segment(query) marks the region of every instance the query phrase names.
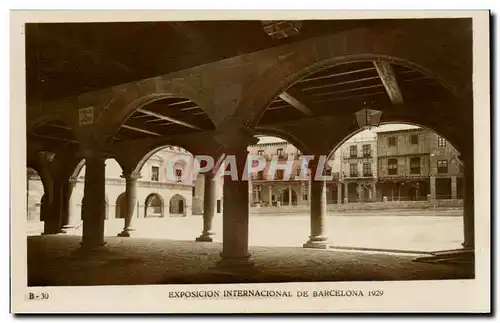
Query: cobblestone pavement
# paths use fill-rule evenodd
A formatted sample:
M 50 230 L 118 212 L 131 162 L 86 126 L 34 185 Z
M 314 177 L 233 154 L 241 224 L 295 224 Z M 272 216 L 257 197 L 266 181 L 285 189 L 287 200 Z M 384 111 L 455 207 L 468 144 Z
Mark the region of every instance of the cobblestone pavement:
M 352 213 L 327 217 L 326 227 L 330 243 L 335 246 L 362 248 L 391 249 L 410 251 L 431 251 L 461 248 L 463 240 L 462 211 L 458 210 L 437 211 L 417 210 L 395 210 L 391 212 L 377 213 Z M 310 222 L 308 214 L 295 214 L 291 215 L 254 215 L 250 216 L 249 233 L 249 245 L 254 246 L 273 246 L 298 247 L 305 243 L 310 233 Z M 196 215 L 189 217 L 144 218 L 134 220 L 134 228 L 133 237 L 144 238 L 192 241 L 202 233 L 202 216 Z M 106 220 L 105 236 L 114 237 L 123 229 L 123 219 Z M 222 217 L 218 215 L 213 219 L 214 241 L 221 241 L 222 233 Z M 43 230 L 43 222 L 29 223 L 27 230 L 32 235 L 39 235 Z M 77 229 L 69 232 L 70 235 L 82 235 L 81 226 Z
M 28 282 L 29 286 L 78 285 L 118 285 L 161 284 L 273 282 L 324 281 L 400 280 L 456 279 L 473 277 L 473 267 L 466 265 L 449 265 L 414 262 L 414 256 L 404 255 L 373 254 L 354 252 L 306 249 L 294 247 L 251 247 L 252 258 L 255 262 L 255 270 L 239 273 L 220 272 L 214 266 L 221 250 L 221 243 L 215 243 L 134 238 L 109 237 L 104 251 L 92 254 L 83 254 L 78 250 L 81 237 L 68 235 L 28 236 Z

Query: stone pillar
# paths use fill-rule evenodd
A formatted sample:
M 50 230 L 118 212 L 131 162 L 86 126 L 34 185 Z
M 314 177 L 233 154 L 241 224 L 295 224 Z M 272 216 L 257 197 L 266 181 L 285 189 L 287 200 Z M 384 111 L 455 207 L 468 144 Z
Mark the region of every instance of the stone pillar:
M 48 208 L 49 211 L 45 213 L 44 220 L 44 229 L 43 234 L 55 234 L 62 233 L 62 222 L 63 192 L 63 188 L 64 184 L 62 180 L 54 177 L 53 186 L 53 198 Z
M 293 206 L 292 203 L 292 187 L 290 184 L 288 187 L 288 194 L 289 206 Z
M 213 242 L 212 236 L 215 234 L 212 230 L 212 224 L 215 211 L 215 202 L 216 198 L 215 193 L 215 186 L 214 175 L 211 171 L 204 174 L 204 188 L 203 211 L 203 230 L 201 236 L 197 237 L 195 241 L 208 242 Z
M 457 178 L 456 176 L 452 176 L 451 179 L 451 198 L 453 199 L 457 199 Z
M 250 255 L 248 251 L 249 211 L 248 194 L 248 181 L 242 179 L 243 174 L 249 174 L 245 168 L 247 156 L 247 146 L 258 142 L 252 135 L 239 132 L 231 135 L 226 135 L 216 138 L 224 147 L 228 159 L 233 156 L 236 163 L 230 166 L 236 166 L 238 175 L 238 180 L 232 180 L 230 175 L 224 175 L 223 210 L 223 238 L 221 258 L 217 264 L 217 267 L 223 270 L 245 270 L 253 267 L 253 263 L 250 259 Z
M 436 180 L 435 176 L 430 176 L 430 180 L 429 185 L 430 185 L 429 189 L 430 195 L 431 200 L 435 200 L 436 198 Z
M 348 193 L 349 194 L 348 188 L 348 184 L 346 181 L 344 184 L 344 193 L 345 191 L 344 203 L 348 203 L 348 195 L 349 197 Z
M 268 200 L 269 206 L 272 206 L 272 187 L 270 184 L 268 187 Z
M 325 226 L 327 211 L 326 188 L 326 181 L 322 180 L 316 180 L 313 175 L 316 174 L 316 169 L 317 165 L 314 163 L 310 165 L 311 171 L 311 196 L 310 217 L 311 233 L 308 241 L 302 246 L 305 248 L 319 248 L 324 249 L 328 248 L 327 237 L 325 231 Z
M 63 222 L 63 230 L 66 231 L 75 227 L 79 220 L 79 216 L 75 210 L 76 202 L 73 197 L 73 192 L 75 188 L 78 181 L 76 177 L 70 177 L 67 183 L 64 197 L 65 209 L 65 216 Z
M 377 183 L 373 182 L 372 187 L 372 199 L 376 201 L 377 201 L 377 195 L 376 184 Z
M 464 173 L 462 181 L 463 199 L 463 207 L 464 211 L 463 218 L 464 242 L 462 244 L 465 249 L 474 250 L 475 244 L 475 227 L 474 220 L 475 216 L 474 211 L 474 177 L 473 162 L 472 158 L 467 158 L 469 159 L 464 159 Z
M 97 152 L 92 151 L 86 158 L 85 163 L 86 167 L 84 193 L 83 206 L 83 225 L 82 248 L 88 250 L 99 248 L 105 245 L 104 236 L 105 212 L 105 157 Z
M 337 183 L 337 203 L 340 204 L 342 203 L 342 183 L 338 182 L 340 183 Z
M 124 227 L 122 231 L 117 235 L 120 237 L 130 237 L 130 232 L 134 230 L 132 223 L 134 212 L 136 208 L 137 194 L 137 180 L 141 177 L 140 173 L 131 172 L 133 173 L 127 173 L 122 175 L 126 181 L 125 199 L 126 205 L 126 215 L 124 219 Z

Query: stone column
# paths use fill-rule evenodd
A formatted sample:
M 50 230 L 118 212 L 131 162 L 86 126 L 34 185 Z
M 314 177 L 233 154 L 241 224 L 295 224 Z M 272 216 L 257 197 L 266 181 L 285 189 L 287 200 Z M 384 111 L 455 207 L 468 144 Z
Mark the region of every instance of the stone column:
M 215 186 L 214 175 L 211 171 L 204 174 L 204 187 L 203 210 L 203 230 L 201 236 L 197 237 L 195 241 L 208 242 L 213 242 L 212 236 L 215 234 L 212 230 L 212 224 L 215 211 L 215 202 L 216 198 L 215 193 Z
M 436 180 L 435 176 L 430 176 L 430 183 L 429 181 L 430 189 L 429 187 L 430 196 L 431 200 L 435 200 L 436 198 Z
M 314 163 L 310 164 L 311 172 L 311 193 L 310 216 L 311 233 L 308 241 L 302 246 L 305 248 L 319 248 L 324 249 L 328 248 L 327 237 L 325 231 L 325 226 L 327 211 L 326 186 L 326 181 L 322 180 L 317 180 L 313 177 L 316 172 L 317 165 Z
M 340 183 L 337 183 L 337 203 L 340 204 L 342 203 L 342 183 L 338 182 Z
M 289 206 L 292 206 L 292 187 L 290 184 L 288 187 L 288 194 Z
M 376 184 L 377 183 L 373 182 L 372 187 L 372 196 L 373 200 L 377 201 L 377 195 Z
M 344 184 L 344 190 L 345 194 L 344 201 L 346 203 L 348 203 L 348 195 L 349 197 L 348 193 L 349 194 L 348 188 L 348 184 L 346 181 Z
M 96 249 L 105 245 L 104 236 L 105 212 L 105 157 L 97 152 L 93 151 L 86 156 L 85 164 L 86 168 L 83 207 L 83 225 L 82 248 L 88 250 Z
M 270 184 L 268 187 L 268 200 L 269 206 L 272 206 L 272 187 Z
M 236 166 L 238 175 L 238 180 L 232 180 L 230 175 L 224 175 L 223 200 L 223 238 L 221 258 L 217 264 L 217 267 L 223 270 L 245 270 L 253 267 L 253 263 L 250 259 L 250 255 L 248 251 L 249 211 L 248 194 L 248 180 L 242 180 L 243 173 L 249 173 L 245 168 L 247 156 L 247 146 L 258 142 L 252 135 L 239 132 L 228 136 L 215 138 L 223 145 L 228 159 L 233 157 L 237 164 L 232 166 Z
M 456 176 L 452 176 L 451 179 L 451 198 L 453 199 L 457 199 L 457 178 Z
M 126 204 L 126 215 L 124 219 L 124 227 L 122 231 L 117 235 L 120 237 L 130 237 L 130 232 L 134 230 L 132 223 L 134 212 L 136 208 L 137 194 L 137 180 L 143 177 L 138 173 L 133 172 L 131 173 L 125 173 L 121 176 L 125 178 L 126 182 L 125 198 Z
M 74 228 L 79 220 L 79 216 L 75 210 L 76 202 L 73 197 L 73 192 L 75 188 L 78 181 L 76 177 L 70 177 L 67 183 L 64 199 L 65 207 L 65 215 L 63 223 L 63 229 L 65 232 L 70 229 Z
M 462 181 L 463 199 L 463 207 L 464 211 L 463 218 L 464 242 L 462 244 L 465 249 L 474 250 L 475 244 L 475 227 L 474 220 L 475 216 L 474 211 L 474 180 L 473 159 L 471 158 L 464 159 L 464 172 Z
M 63 192 L 63 186 L 64 184 L 62 180 L 54 177 L 53 186 L 53 198 L 48 208 L 49 211 L 45 213 L 44 222 L 44 228 L 43 235 L 51 234 L 55 234 L 62 233 L 62 214 Z

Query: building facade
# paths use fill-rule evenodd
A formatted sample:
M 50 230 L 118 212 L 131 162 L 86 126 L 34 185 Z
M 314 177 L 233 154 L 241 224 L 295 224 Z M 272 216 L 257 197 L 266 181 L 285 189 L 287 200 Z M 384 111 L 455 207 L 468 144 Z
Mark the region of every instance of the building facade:
M 378 170 L 378 199 L 387 200 L 414 200 L 437 199 L 456 199 L 462 196 L 458 193 L 461 189 L 461 180 L 463 172 L 461 168 L 462 163 L 459 159 L 460 153 L 446 141 L 446 139 L 427 129 L 419 128 L 415 129 L 390 131 L 378 131 L 377 136 Z
M 340 148 L 342 159 L 342 168 L 340 181 L 343 185 L 343 203 L 354 202 L 364 202 L 376 200 L 377 164 L 377 142 L 375 134 L 371 134 L 370 136 L 361 138 L 354 137 L 350 140 L 346 141 Z
M 134 211 L 134 217 L 141 218 L 152 218 L 172 216 L 189 216 L 193 214 L 203 214 L 204 176 L 200 173 L 194 181 L 189 172 L 189 166 L 183 159 L 174 163 L 172 158 L 182 156 L 186 159 L 193 158 L 190 153 L 179 147 L 166 147 L 152 155 L 145 163 L 141 170 L 141 176 L 137 181 L 137 196 L 136 207 Z M 106 199 L 105 215 L 107 220 L 125 218 L 125 180 L 122 176 L 121 166 L 114 159 L 107 159 L 106 164 L 106 183 L 105 187 Z M 41 201 L 44 195 L 43 185 L 37 173 L 29 168 L 28 173 L 28 220 L 35 221 L 43 220 L 40 216 Z M 83 166 L 77 177 L 73 178 L 74 187 L 71 194 L 69 208 L 74 221 L 81 220 L 85 174 L 85 166 Z M 222 179 L 218 179 L 215 184 L 216 196 L 216 213 L 222 213 Z M 171 167 L 173 178 L 166 173 Z

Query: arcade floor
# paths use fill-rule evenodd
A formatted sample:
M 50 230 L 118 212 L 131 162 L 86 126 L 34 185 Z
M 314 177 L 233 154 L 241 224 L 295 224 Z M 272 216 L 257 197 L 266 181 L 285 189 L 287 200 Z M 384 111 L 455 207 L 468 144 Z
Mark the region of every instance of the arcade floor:
M 366 252 L 359 251 L 330 249 L 326 250 L 304 249 L 300 247 L 272 247 L 250 246 L 250 252 L 255 263 L 254 270 L 238 273 L 222 271 L 214 266 L 218 259 L 222 246 L 217 242 L 201 242 L 161 239 L 106 237 L 107 244 L 103 251 L 91 254 L 84 254 L 78 251 L 82 237 L 74 235 L 27 236 L 28 258 L 28 286 L 35 286 L 131 285 L 152 284 L 254 283 L 277 282 L 359 281 L 409 280 L 454 279 L 474 278 L 474 270 L 472 264 L 440 264 L 415 261 L 419 256 L 414 254 Z

